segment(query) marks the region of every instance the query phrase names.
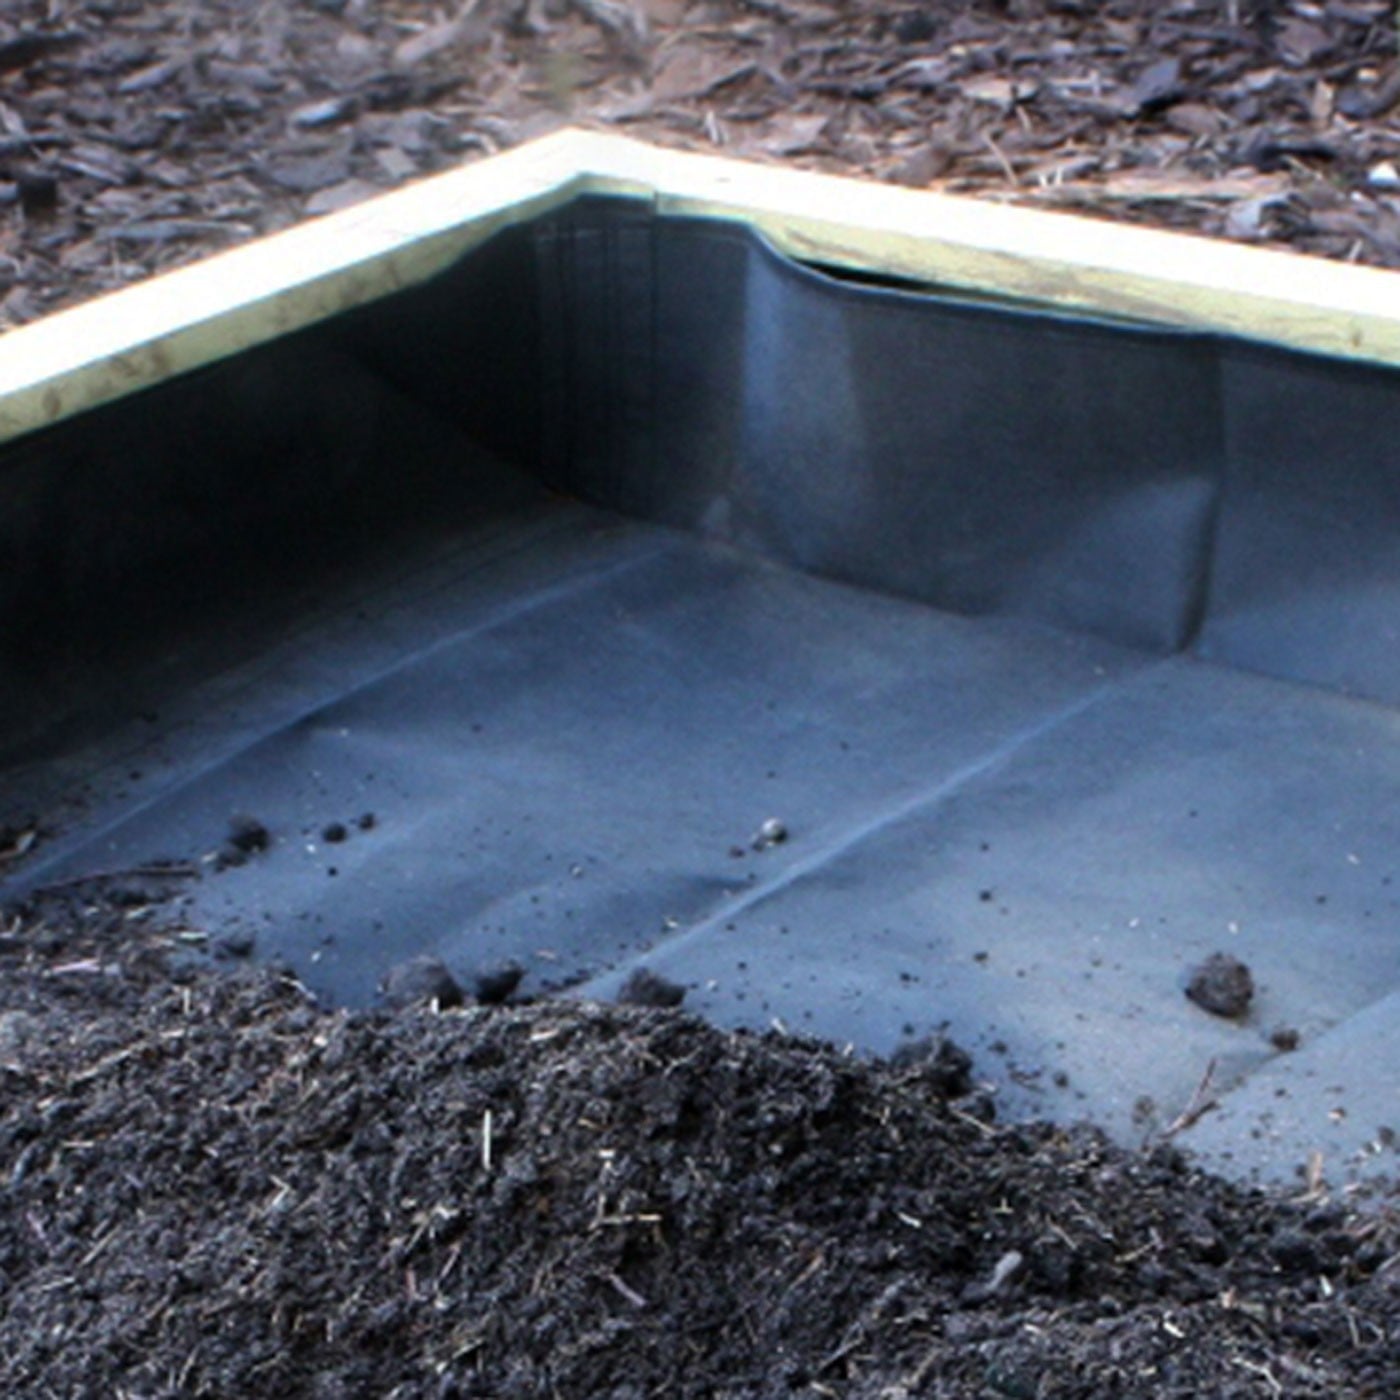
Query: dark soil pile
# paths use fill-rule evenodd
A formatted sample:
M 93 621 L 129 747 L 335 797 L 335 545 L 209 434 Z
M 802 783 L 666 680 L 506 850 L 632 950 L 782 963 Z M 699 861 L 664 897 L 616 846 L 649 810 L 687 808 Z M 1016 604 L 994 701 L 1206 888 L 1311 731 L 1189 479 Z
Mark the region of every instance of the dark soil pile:
M 929 187 L 1072 209 L 1400 267 L 1400 82 L 1392 0 L 595 0 L 79 0 L 12 0 L 0 10 L 0 327 L 571 123 L 585 122 L 661 141 Z
M 1171 1148 L 1126 1155 L 1089 1130 L 996 1125 L 953 1046 L 916 1047 L 893 1063 L 866 1064 L 813 1041 L 725 1034 L 677 1011 L 564 1004 L 349 1014 L 319 1009 L 289 976 L 217 972 L 182 960 L 179 930 L 160 929 L 138 889 L 31 910 L 4 934 L 0 1024 L 0 1388 L 22 1396 L 689 1396 L 1328 1397 L 1392 1397 L 1400 1392 L 1400 1260 L 1395 1218 L 1382 1207 L 1357 1215 L 1318 1198 L 1285 1202 L 1194 1174 Z

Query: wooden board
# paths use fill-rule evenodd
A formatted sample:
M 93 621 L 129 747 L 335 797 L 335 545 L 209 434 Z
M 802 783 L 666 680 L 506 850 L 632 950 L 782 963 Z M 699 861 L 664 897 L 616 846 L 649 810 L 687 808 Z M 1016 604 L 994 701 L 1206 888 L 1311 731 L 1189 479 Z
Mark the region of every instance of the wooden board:
M 651 200 L 659 211 L 737 220 L 756 228 L 787 254 L 802 260 L 1047 306 L 1221 332 L 1359 360 L 1400 365 L 1400 274 L 1097 220 L 655 147 L 609 134 L 570 129 L 114 293 L 0 336 L 0 440 L 11 438 L 425 279 L 508 223 L 528 220 L 582 193 L 623 193 Z

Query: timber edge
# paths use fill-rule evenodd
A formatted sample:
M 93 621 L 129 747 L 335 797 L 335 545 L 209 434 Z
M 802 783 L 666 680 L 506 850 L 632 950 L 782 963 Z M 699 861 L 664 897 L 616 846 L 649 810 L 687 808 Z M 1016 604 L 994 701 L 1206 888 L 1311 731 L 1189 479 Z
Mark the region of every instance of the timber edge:
M 0 441 L 13 438 L 380 297 L 434 275 L 502 227 L 535 218 L 582 194 L 623 194 L 648 200 L 658 212 L 742 221 L 799 261 L 1021 304 L 1225 334 L 1363 362 L 1400 366 L 1400 273 L 1100 220 L 652 146 L 629 138 L 575 128 L 561 131 L 87 302 L 0 336 Z

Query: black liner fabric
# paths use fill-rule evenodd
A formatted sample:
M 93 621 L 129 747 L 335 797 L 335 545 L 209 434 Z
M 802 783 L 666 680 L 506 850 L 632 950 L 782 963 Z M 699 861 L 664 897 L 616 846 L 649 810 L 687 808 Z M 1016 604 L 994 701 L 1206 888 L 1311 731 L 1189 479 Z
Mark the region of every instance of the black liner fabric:
M 590 200 L 498 237 L 436 281 L 0 450 L 0 824 L 40 820 L 45 839 L 6 879 L 7 892 L 216 849 L 234 812 L 255 813 L 275 834 L 270 852 L 194 883 L 185 904 L 192 928 L 244 928 L 328 997 L 363 1003 L 392 962 L 431 949 L 462 974 L 510 957 L 529 967 L 526 989 L 566 984 L 607 995 L 641 961 L 688 983 L 691 1004 L 730 1024 L 790 1024 L 878 1051 L 944 1022 L 977 1049 L 1011 1109 L 1091 1114 L 1128 1138 L 1184 1107 L 1211 1059 L 1243 1126 L 1209 1145 L 1216 1160 L 1285 1175 L 1316 1146 L 1350 1159 L 1400 1107 L 1394 1018 L 1377 1011 L 1400 985 L 1400 486 L 1390 422 L 1400 391 L 1396 375 L 1182 333 L 1116 326 L 847 283 L 785 261 L 741 228 L 656 215 L 639 202 Z M 1262 991 L 1243 1025 L 1211 1019 L 1181 995 L 1186 968 L 1220 947 L 1249 960 Z M 1281 1080 L 1292 1095 L 1286 1132 L 1252 1085 Z M 1280 1058 L 1268 1035 L 1280 1023 L 1301 1031 L 1304 1050 Z M 769 817 L 791 838 L 760 850 L 751 839 Z

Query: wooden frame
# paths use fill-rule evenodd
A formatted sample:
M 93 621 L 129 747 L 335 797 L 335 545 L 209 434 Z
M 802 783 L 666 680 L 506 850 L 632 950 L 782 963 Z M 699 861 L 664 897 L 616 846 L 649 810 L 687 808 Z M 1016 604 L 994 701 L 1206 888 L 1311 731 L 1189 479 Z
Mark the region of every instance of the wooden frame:
M 0 336 L 0 440 L 12 438 L 427 278 L 505 225 L 526 221 L 582 193 L 623 193 L 646 199 L 660 211 L 742 221 L 797 259 L 1028 303 L 1225 333 L 1363 361 L 1400 365 L 1400 274 L 1185 235 L 650 146 L 623 137 L 574 129 L 550 136 L 100 298 Z

